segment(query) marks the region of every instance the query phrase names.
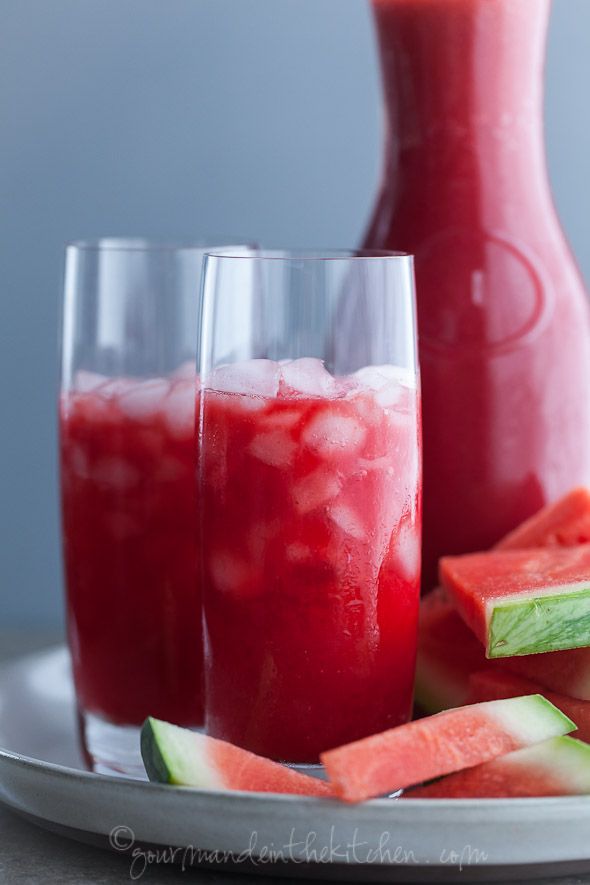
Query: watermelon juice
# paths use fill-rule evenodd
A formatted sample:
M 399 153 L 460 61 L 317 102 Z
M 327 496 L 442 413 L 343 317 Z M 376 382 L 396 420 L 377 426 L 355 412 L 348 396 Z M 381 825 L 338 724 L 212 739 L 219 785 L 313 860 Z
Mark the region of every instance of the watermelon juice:
M 171 378 L 146 380 L 111 379 L 80 371 L 72 390 L 63 394 L 60 406 L 62 503 L 68 627 L 78 702 L 82 713 L 90 713 L 114 723 L 136 725 L 152 714 L 189 726 L 202 722 L 202 655 L 200 597 L 198 587 L 195 403 L 196 375 L 189 367 Z
M 387 129 L 386 154 L 382 187 L 366 242 L 371 248 L 399 248 L 415 255 L 420 356 L 424 411 L 424 589 L 435 586 L 439 556 L 487 549 L 524 520 L 574 486 L 590 481 L 590 402 L 584 385 L 577 382 L 590 376 L 590 324 L 585 290 L 559 223 L 549 187 L 543 140 L 543 65 L 550 0 L 372 0 L 381 56 Z
M 265 359 L 216 369 L 203 393 L 202 502 L 204 564 L 203 581 L 206 662 L 207 732 L 268 757 L 295 762 L 316 762 L 322 750 L 406 722 L 411 712 L 416 646 L 420 567 L 420 436 L 417 390 L 394 367 L 367 368 L 346 379 L 333 379 L 318 360 L 303 359 L 282 366 Z

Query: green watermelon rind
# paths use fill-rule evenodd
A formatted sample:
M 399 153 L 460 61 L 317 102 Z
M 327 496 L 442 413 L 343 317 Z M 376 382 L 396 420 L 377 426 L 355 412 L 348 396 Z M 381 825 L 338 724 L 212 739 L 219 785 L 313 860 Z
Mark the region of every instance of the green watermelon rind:
M 501 721 L 505 729 L 511 733 L 519 736 L 524 745 L 532 745 L 556 736 L 564 735 L 578 729 L 576 723 L 544 696 L 539 693 L 486 702 L 475 705 L 488 710 L 490 714 Z
M 467 675 L 453 673 L 436 659 L 431 661 L 427 655 L 419 651 L 416 669 L 414 696 L 415 705 L 422 711 L 429 714 L 434 714 L 450 708 L 461 706 L 465 704 L 469 689 Z
M 141 754 L 149 780 L 155 782 L 197 787 L 204 789 L 215 789 L 221 786 L 219 774 L 207 760 L 202 745 L 202 736 L 188 730 L 149 716 L 141 729 L 140 744 Z
M 493 659 L 527 655 L 590 646 L 590 587 L 560 594 L 545 594 L 522 599 L 494 603 L 488 621 L 487 657 Z
M 417 670 L 414 689 L 414 705 L 424 712 L 430 714 L 438 713 L 447 708 L 444 700 L 442 699 L 443 693 L 438 693 L 433 687 L 433 683 L 429 681 Z
M 160 748 L 158 737 L 158 721 L 152 718 L 148 718 L 141 729 L 140 740 L 141 755 L 149 780 L 162 783 L 171 783 L 171 770 L 166 760 L 165 755 Z
M 573 786 L 577 787 L 576 792 L 583 794 L 590 793 L 590 745 L 568 735 L 555 738 L 550 742 L 549 749 L 553 751 L 553 756 L 550 760 L 556 774 L 562 778 L 569 778 Z M 539 748 L 543 744 L 530 747 L 530 758 L 534 760 L 536 749 L 540 756 Z
M 502 779 L 509 779 L 512 787 L 519 781 L 523 767 L 535 770 L 541 779 L 545 772 L 549 782 L 559 781 L 564 795 L 586 795 L 590 793 L 590 745 L 570 736 L 565 735 L 555 737 L 534 745 L 517 750 L 470 769 L 455 773 L 406 792 L 404 799 L 471 798 L 486 798 L 485 790 L 481 790 L 482 780 L 485 784 L 485 774 L 493 771 L 498 772 L 493 779 L 497 786 L 500 773 Z M 444 788 L 436 796 L 438 787 Z M 512 790 L 506 795 L 515 796 Z M 499 794 L 493 794 L 499 799 Z

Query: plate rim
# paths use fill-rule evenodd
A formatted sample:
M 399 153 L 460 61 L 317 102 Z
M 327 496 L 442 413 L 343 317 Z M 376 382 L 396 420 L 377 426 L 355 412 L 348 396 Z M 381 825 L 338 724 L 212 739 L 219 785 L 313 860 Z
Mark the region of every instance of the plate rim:
M 255 791 L 204 789 L 188 786 L 167 784 L 125 776 L 102 774 L 40 759 L 0 746 L 0 758 L 24 768 L 68 780 L 95 783 L 139 789 L 146 789 L 168 795 L 171 791 L 195 797 L 214 797 L 221 801 L 239 801 L 256 799 L 264 802 L 277 801 L 285 805 L 298 806 L 302 803 L 312 805 L 315 809 L 324 806 L 332 811 L 336 809 L 366 808 L 391 811 L 400 807 L 419 809 L 438 809 L 446 814 L 449 809 L 466 810 L 489 809 L 490 813 L 504 808 L 532 810 L 540 807 L 566 811 L 568 807 L 579 806 L 581 810 L 590 809 L 590 793 L 568 796 L 516 798 L 462 799 L 450 799 L 405 798 L 401 799 L 376 798 L 357 803 L 351 803 L 329 798 Z M 0 678 L 13 667 L 21 667 L 33 662 L 43 655 L 62 653 L 69 654 L 66 643 L 58 643 L 39 650 L 10 658 L 0 664 Z
M 136 844 L 165 849 L 176 845 L 240 858 L 247 849 L 249 834 L 261 835 L 259 845 L 289 846 L 289 831 L 301 835 L 315 830 L 321 845 L 331 844 L 331 832 L 345 842 L 358 831 L 372 857 L 321 860 L 305 858 L 305 848 L 284 855 L 276 868 L 263 870 L 272 875 L 330 880 L 336 874 L 363 882 L 374 881 L 456 882 L 459 873 L 467 869 L 443 858 L 448 846 L 469 849 L 485 855 L 470 865 L 469 880 L 510 879 L 539 878 L 539 873 L 529 875 L 529 870 L 551 868 L 556 871 L 574 866 L 585 873 L 590 871 L 590 852 L 586 835 L 590 828 L 590 795 L 515 799 L 376 799 L 356 804 L 318 797 L 244 791 L 205 790 L 83 770 L 77 756 L 65 754 L 63 762 L 50 762 L 36 757 L 44 752 L 43 725 L 51 728 L 53 703 L 62 723 L 61 734 L 70 747 L 75 736 L 71 689 L 57 697 L 47 692 L 48 706 L 40 721 L 40 740 L 33 745 L 35 756 L 12 749 L 26 733 L 17 727 L 7 732 L 0 751 L 0 804 L 48 824 L 102 838 L 115 851 L 121 850 L 110 839 L 120 823 L 130 829 Z M 52 655 L 71 684 L 67 647 L 61 643 L 0 662 L 0 698 L 5 691 L 12 704 L 18 704 L 22 690 L 27 704 L 27 681 Z M 415 858 L 401 861 L 377 854 L 383 834 Z M 25 728 L 29 728 L 37 693 L 29 696 Z M 249 872 L 230 860 L 231 873 Z M 44 697 L 44 683 L 36 690 Z M 68 709 L 67 721 L 61 716 Z

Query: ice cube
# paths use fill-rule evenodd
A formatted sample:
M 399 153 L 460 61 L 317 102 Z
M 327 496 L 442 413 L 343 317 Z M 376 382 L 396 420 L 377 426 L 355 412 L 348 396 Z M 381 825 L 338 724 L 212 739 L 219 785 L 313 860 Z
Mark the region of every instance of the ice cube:
M 113 456 L 100 459 L 94 466 L 92 470 L 92 476 L 95 482 L 108 486 L 118 491 L 125 491 L 134 486 L 140 481 L 140 473 L 135 467 L 122 458 Z
M 389 476 L 394 476 L 393 458 L 391 454 L 371 459 L 367 458 L 359 459 L 357 463 L 359 468 L 366 471 L 384 471 Z
M 174 382 L 170 391 L 163 401 L 162 411 L 166 425 L 172 436 L 179 438 L 190 437 L 196 433 L 196 401 L 197 391 L 195 378 L 193 381 L 185 380 Z
M 255 575 L 247 563 L 231 551 L 227 550 L 219 550 L 209 559 L 209 570 L 216 590 L 241 596 L 252 596 L 263 590 L 262 582 L 257 580 Z
M 172 372 L 170 376 L 172 379 L 187 380 L 194 380 L 197 375 L 195 361 L 186 361 L 181 364 Z
M 108 378 L 104 375 L 87 371 L 81 370 L 76 373 L 73 386 L 76 391 L 82 393 L 88 393 L 97 389 L 107 382 Z
M 416 378 L 413 372 L 398 366 L 386 365 L 369 366 L 359 370 L 352 376 L 361 386 L 371 390 L 374 394 L 375 401 L 382 409 L 391 409 L 400 405 L 407 390 L 416 390 Z
M 112 398 L 120 396 L 136 387 L 138 382 L 128 378 L 115 378 L 108 381 L 99 388 L 97 388 L 97 392 L 103 397 L 108 398 Z
M 187 472 L 187 467 L 183 462 L 175 458 L 169 457 L 161 457 L 158 461 L 158 466 L 154 473 L 154 478 L 156 482 L 175 482 L 185 477 Z
M 420 558 L 421 554 L 418 530 L 407 520 L 401 524 L 396 538 L 394 544 L 395 555 L 404 575 L 409 581 L 416 580 L 418 576 L 420 567 Z
M 107 516 L 107 525 L 115 541 L 125 541 L 139 533 L 139 527 L 135 520 L 126 513 L 112 513 Z
M 331 410 L 325 409 L 314 416 L 303 430 L 302 437 L 304 443 L 317 454 L 325 458 L 336 457 L 344 453 L 351 454 L 358 450 L 362 445 L 366 435 L 366 429 L 352 417 L 335 413 Z
M 361 385 L 376 391 L 380 390 L 388 384 L 392 382 L 396 382 L 406 387 L 415 388 L 416 382 L 414 373 L 407 369 L 398 366 L 388 365 L 378 365 L 376 366 L 368 366 L 361 369 L 354 373 L 352 377 L 358 381 Z
M 87 453 L 82 446 L 74 445 L 71 448 L 67 458 L 67 466 L 77 477 L 86 478 L 89 476 L 89 461 Z
M 337 387 L 335 379 L 325 368 L 322 360 L 314 358 L 300 358 L 281 366 L 280 373 L 282 382 L 281 391 L 288 395 L 301 395 L 315 397 L 330 397 L 336 395 Z
M 170 390 L 170 383 L 163 379 L 151 379 L 137 384 L 121 396 L 119 400 L 119 406 L 121 410 L 127 417 L 138 420 L 144 420 L 153 416 L 162 407 L 164 399 Z
M 310 559 L 312 555 L 311 549 L 306 545 L 300 542 L 293 542 L 287 546 L 285 551 L 287 559 L 288 559 L 292 562 L 303 562 Z
M 336 503 L 330 509 L 330 517 L 342 531 L 349 535 L 357 540 L 364 540 L 366 536 L 365 530 L 359 517 L 353 509 L 344 503 Z
M 268 398 L 255 395 L 243 395 L 239 397 L 233 397 L 232 405 L 242 412 L 257 412 L 265 410 L 268 406 Z
M 401 385 L 397 382 L 391 382 L 385 385 L 378 391 L 374 395 L 375 400 L 383 409 L 391 409 L 401 404 L 403 396 L 403 389 Z
M 320 507 L 333 499 L 340 493 L 341 481 L 337 474 L 320 467 L 300 480 L 293 486 L 292 493 L 293 502 L 298 513 L 304 515 Z
M 369 389 L 357 387 L 352 393 L 347 396 L 347 401 L 354 406 L 355 415 L 365 426 L 374 427 L 382 421 L 383 417 L 383 411 L 382 407 L 378 406 L 375 401 L 375 393 Z
M 303 413 L 301 409 L 286 409 L 277 407 L 270 410 L 264 418 L 264 425 L 269 428 L 283 428 L 287 430 L 294 428 L 297 423 L 301 420 Z
M 254 525 L 248 534 L 248 550 L 250 555 L 254 561 L 258 562 L 262 561 L 267 553 L 268 544 L 272 539 L 276 537 L 281 528 L 281 524 L 277 519 L 269 522 L 262 521 Z
M 380 390 L 387 382 L 387 377 L 383 374 L 378 366 L 369 366 L 358 370 L 353 374 L 352 378 L 357 381 L 360 386 L 368 388 L 372 390 Z
M 206 386 L 219 391 L 229 393 L 247 394 L 262 397 L 274 397 L 278 394 L 279 382 L 279 366 L 275 361 L 264 359 L 254 359 L 220 366 L 211 373 Z
M 258 434 L 254 437 L 249 446 L 249 452 L 258 459 L 271 466 L 278 468 L 285 468 L 291 465 L 297 445 L 293 439 L 284 431 L 280 429 Z

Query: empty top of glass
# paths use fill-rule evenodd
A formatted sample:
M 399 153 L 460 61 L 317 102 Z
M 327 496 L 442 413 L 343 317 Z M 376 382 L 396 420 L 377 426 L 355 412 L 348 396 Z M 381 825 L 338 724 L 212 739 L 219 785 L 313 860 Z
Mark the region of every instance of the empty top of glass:
M 144 238 L 111 238 L 107 237 L 87 240 L 76 240 L 66 243 L 66 247 L 85 251 L 143 252 L 154 251 L 202 250 L 233 249 L 240 249 L 239 242 L 247 242 L 247 240 L 241 241 L 237 238 L 212 237 L 197 240 L 161 241 Z
M 206 251 L 208 256 L 218 258 L 224 258 L 269 261 L 338 261 L 406 259 L 413 257 L 408 253 L 399 251 L 375 250 L 330 249 L 324 250 L 282 250 L 250 249 L 246 248 L 234 250 L 234 247 L 228 247 L 210 248 Z

